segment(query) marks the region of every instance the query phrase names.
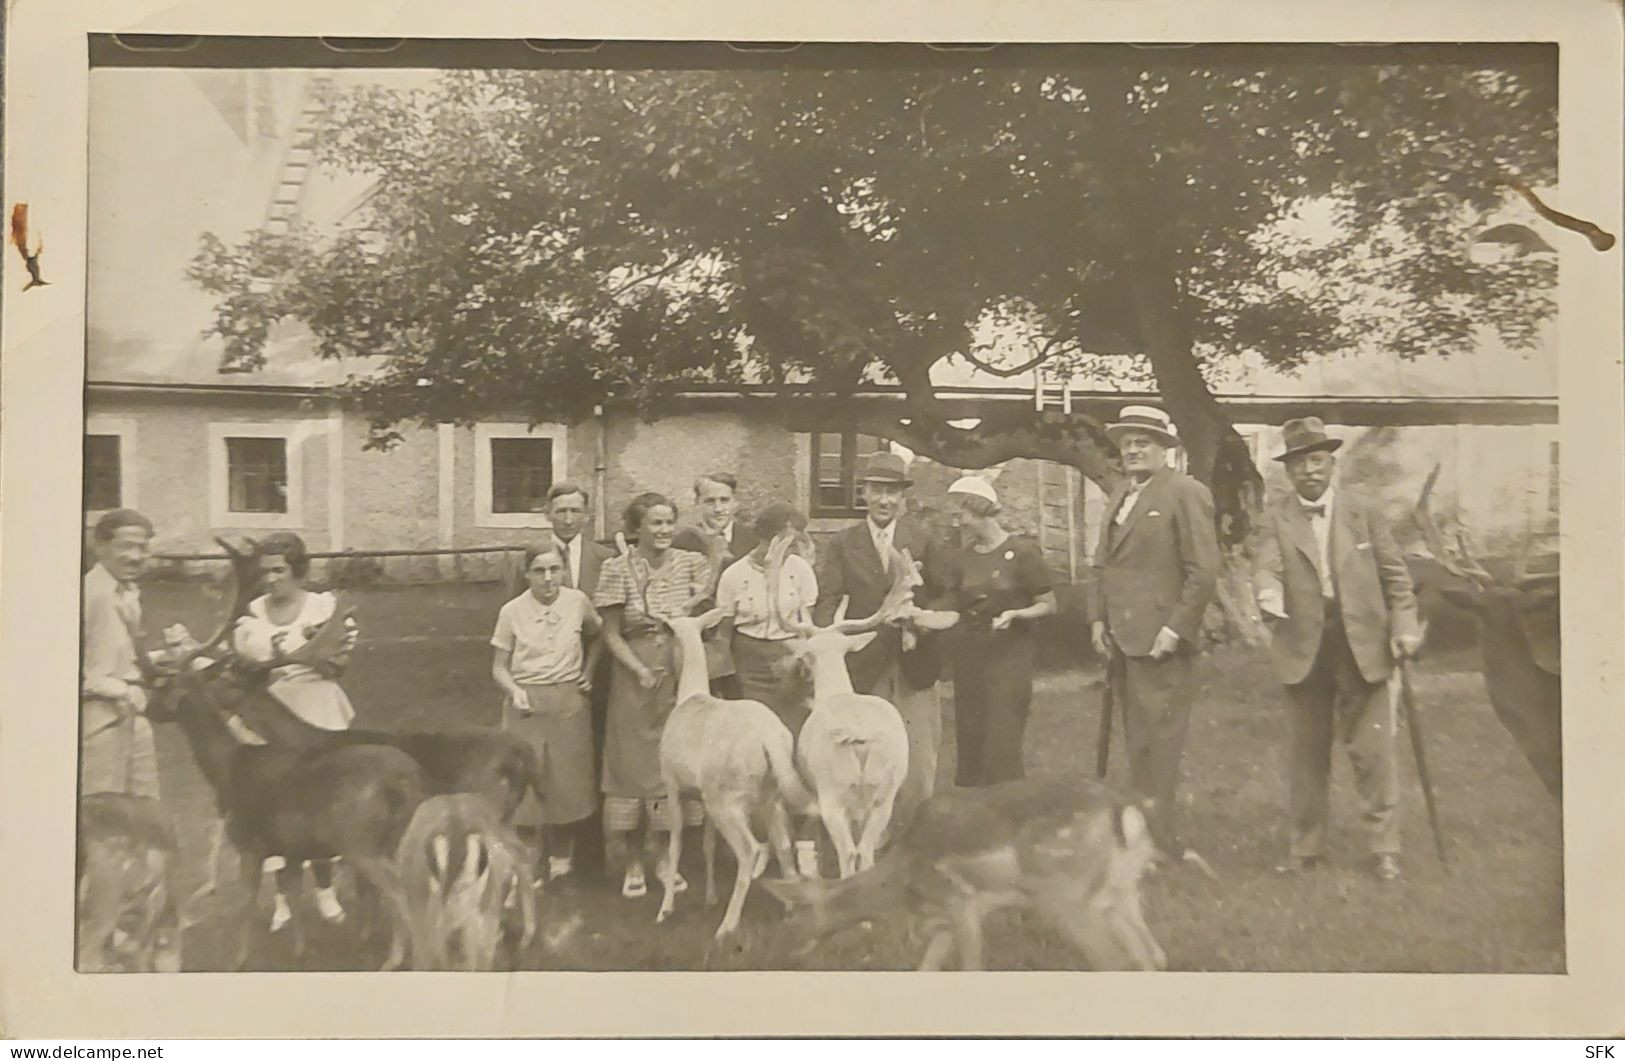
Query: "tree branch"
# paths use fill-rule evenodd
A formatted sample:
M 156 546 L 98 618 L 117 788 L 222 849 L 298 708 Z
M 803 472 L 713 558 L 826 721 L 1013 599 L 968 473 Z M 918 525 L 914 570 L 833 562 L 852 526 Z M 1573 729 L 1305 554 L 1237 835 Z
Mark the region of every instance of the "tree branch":
M 1038 354 L 1026 362 L 1012 368 L 1002 368 L 982 360 L 969 351 L 961 351 L 960 355 L 974 366 L 999 378 L 1011 378 L 1028 372 L 1049 360 L 1060 352 L 1057 348 L 1072 344 L 1076 341 L 1072 337 L 1062 336 L 1055 336 L 1046 341 Z

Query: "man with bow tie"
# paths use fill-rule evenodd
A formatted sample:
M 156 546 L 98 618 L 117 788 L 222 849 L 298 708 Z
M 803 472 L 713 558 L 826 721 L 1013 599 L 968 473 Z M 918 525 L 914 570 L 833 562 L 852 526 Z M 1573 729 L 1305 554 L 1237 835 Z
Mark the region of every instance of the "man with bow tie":
M 1094 574 L 1088 603 L 1094 649 L 1106 663 L 1112 701 L 1121 712 L 1132 787 L 1148 801 L 1148 822 L 1162 858 L 1206 865 L 1180 836 L 1178 789 L 1191 708 L 1195 699 L 1194 660 L 1203 616 L 1216 591 L 1219 556 L 1211 492 L 1202 483 L 1168 465 L 1168 452 L 1180 445 L 1175 428 L 1165 411 L 1151 406 L 1127 406 L 1105 430 L 1118 449 L 1127 477 L 1111 494 L 1092 563 Z
M 109 792 L 155 798 L 159 797 L 158 771 L 152 727 L 146 718 L 147 694 L 138 657 L 142 614 L 137 580 L 147 559 L 154 528 L 146 517 L 132 509 L 117 509 L 100 516 L 93 530 L 93 549 L 97 562 L 83 578 L 80 795 Z
M 1283 463 L 1294 491 L 1269 504 L 1261 531 L 1257 583 L 1259 606 L 1271 628 L 1271 655 L 1290 704 L 1290 764 L 1291 844 L 1288 858 L 1276 871 L 1294 875 L 1318 869 L 1325 857 L 1331 748 L 1335 734 L 1350 756 L 1371 872 L 1385 882 L 1400 878 L 1395 711 L 1386 687 L 1396 659 L 1411 658 L 1422 643 L 1417 605 L 1409 570 L 1375 506 L 1333 485 L 1339 440 L 1328 436 L 1318 417 L 1289 420 L 1283 427 L 1284 451 L 1274 459 Z

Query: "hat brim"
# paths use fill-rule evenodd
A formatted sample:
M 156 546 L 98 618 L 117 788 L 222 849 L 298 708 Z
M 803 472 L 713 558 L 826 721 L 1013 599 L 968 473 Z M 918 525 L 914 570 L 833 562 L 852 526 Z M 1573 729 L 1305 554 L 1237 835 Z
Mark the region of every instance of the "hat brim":
M 1283 452 L 1272 459 L 1278 462 L 1283 462 L 1293 457 L 1320 451 L 1335 451 L 1343 445 L 1343 440 L 1329 438 L 1321 441 L 1301 446 Z
M 858 482 L 865 483 L 877 483 L 894 485 L 906 487 L 913 485 L 913 481 L 907 478 L 879 477 L 863 476 L 858 479 Z
M 1113 443 L 1117 444 L 1118 434 L 1133 432 L 1141 433 L 1153 437 L 1169 448 L 1178 448 L 1181 444 L 1177 436 L 1150 426 L 1138 424 L 1118 424 L 1114 423 L 1106 426 L 1104 430 Z

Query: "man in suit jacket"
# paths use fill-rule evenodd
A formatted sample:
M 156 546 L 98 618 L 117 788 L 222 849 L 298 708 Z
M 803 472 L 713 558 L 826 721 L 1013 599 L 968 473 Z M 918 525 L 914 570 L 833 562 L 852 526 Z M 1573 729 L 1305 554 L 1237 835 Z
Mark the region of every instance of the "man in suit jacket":
M 1289 858 L 1277 869 L 1285 874 L 1312 870 L 1322 863 L 1327 829 L 1330 758 L 1334 729 L 1350 755 L 1373 873 L 1385 881 L 1400 877 L 1394 713 L 1387 689 L 1395 658 L 1409 658 L 1421 644 L 1420 625 L 1412 582 L 1404 560 L 1374 506 L 1332 485 L 1340 440 L 1328 437 L 1318 417 L 1289 420 L 1283 427 L 1285 451 L 1274 459 L 1283 462 L 1295 491 L 1268 506 L 1259 555 L 1258 598 L 1271 631 L 1273 664 L 1290 700 L 1292 837 Z
M 1180 837 L 1178 797 L 1182 758 L 1194 695 L 1194 658 L 1203 616 L 1215 592 L 1219 562 L 1211 492 L 1200 482 L 1168 466 L 1168 451 L 1180 445 L 1173 425 L 1164 411 L 1150 406 L 1129 406 L 1105 429 L 1118 448 L 1127 477 L 1110 496 L 1094 558 L 1089 610 L 1094 648 L 1106 662 L 1112 700 L 1122 713 L 1132 786 L 1149 801 L 1149 826 L 1164 858 L 1201 861 Z
M 947 550 L 921 524 L 900 518 L 910 484 L 903 459 L 887 451 L 871 455 L 863 473 L 867 516 L 862 522 L 838 533 L 821 552 L 817 572 L 819 599 L 813 610 L 815 624 L 830 624 L 843 596 L 850 598 L 846 617 L 860 619 L 875 614 L 894 581 L 889 552 L 906 550 L 925 580 L 915 591 L 915 602 L 928 608 L 946 592 L 949 579 Z M 865 648 L 846 657 L 855 692 L 880 696 L 897 707 L 909 736 L 909 773 L 894 803 L 892 835 L 902 828 L 934 790 L 942 723 L 937 687 L 941 666 L 936 636 L 925 630 L 908 629 L 910 647 L 905 648 L 905 627 L 886 624 Z
M 673 538 L 673 547 L 706 555 L 711 565 L 711 582 L 713 590 L 725 569 L 748 554 L 758 541 L 753 529 L 737 519 L 737 479 L 730 473 L 712 472 L 700 477 L 694 484 L 694 495 L 701 518 L 699 525 L 681 528 Z M 728 699 L 743 698 L 730 648 L 732 625 L 725 621 L 707 632 L 704 641 L 713 695 Z

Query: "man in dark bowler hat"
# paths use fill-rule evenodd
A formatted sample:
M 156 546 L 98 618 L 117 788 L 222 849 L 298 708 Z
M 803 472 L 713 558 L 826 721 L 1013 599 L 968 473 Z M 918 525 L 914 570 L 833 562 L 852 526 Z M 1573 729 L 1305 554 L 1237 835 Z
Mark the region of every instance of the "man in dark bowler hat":
M 818 625 L 830 624 L 842 598 L 851 597 L 846 618 L 861 619 L 875 614 L 894 581 L 893 553 L 907 552 L 924 580 L 915 590 L 915 602 L 927 608 L 945 594 L 949 578 L 946 550 L 921 523 L 902 518 L 908 488 L 911 484 L 904 459 L 888 451 L 870 455 L 861 476 L 865 494 L 866 518 L 836 535 L 820 553 L 817 576 L 820 597 L 812 612 Z M 935 634 L 905 625 L 884 625 L 869 646 L 846 657 L 855 692 L 880 696 L 897 707 L 909 736 L 909 771 L 894 803 L 892 835 L 905 826 L 915 811 L 934 791 L 942 724 L 937 684 L 942 667 Z
M 1219 563 L 1212 496 L 1205 485 L 1168 465 L 1168 453 L 1180 445 L 1174 426 L 1162 409 L 1129 405 L 1105 430 L 1118 448 L 1127 477 L 1110 495 L 1094 557 L 1089 609 L 1094 650 L 1106 661 L 1113 702 L 1122 713 L 1132 787 L 1148 801 L 1150 827 L 1162 858 L 1206 864 L 1180 837 L 1178 794 L 1182 758 L 1195 694 L 1194 659 L 1203 616 L 1215 593 Z
M 1323 862 L 1328 818 L 1328 784 L 1334 733 L 1350 756 L 1371 872 L 1386 882 L 1400 878 L 1395 710 L 1387 687 L 1396 660 L 1413 656 L 1422 642 L 1417 605 L 1409 570 L 1375 506 L 1333 484 L 1340 440 L 1328 436 L 1320 418 L 1290 419 L 1283 427 L 1284 450 L 1275 459 L 1283 463 L 1294 491 L 1268 505 L 1261 535 L 1257 584 L 1259 604 L 1271 629 L 1271 651 L 1278 678 L 1285 684 L 1290 708 L 1290 794 L 1292 829 L 1289 856 L 1277 871 L 1292 874 L 1313 870 Z

